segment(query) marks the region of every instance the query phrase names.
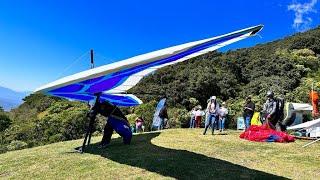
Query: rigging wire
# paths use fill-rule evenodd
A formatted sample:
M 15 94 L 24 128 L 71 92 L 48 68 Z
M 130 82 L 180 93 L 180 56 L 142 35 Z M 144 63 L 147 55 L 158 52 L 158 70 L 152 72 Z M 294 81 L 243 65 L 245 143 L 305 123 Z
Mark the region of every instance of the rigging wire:
M 72 67 L 78 62 L 83 59 L 86 55 L 90 55 L 89 54 L 88 52 L 90 51 L 87 51 L 85 52 L 80 56 L 76 59 L 68 66 L 61 72 L 57 75 L 57 80 L 59 77 L 60 79 L 62 75 Z
M 264 38 L 259 34 L 258 33 L 256 34 L 259 38 L 260 36 L 260 39 Z
M 102 64 L 104 65 L 113 63 L 119 61 L 119 60 L 107 58 L 99 53 L 95 52 L 95 54 L 97 57 L 101 57 L 103 62 L 107 63 L 106 64 Z

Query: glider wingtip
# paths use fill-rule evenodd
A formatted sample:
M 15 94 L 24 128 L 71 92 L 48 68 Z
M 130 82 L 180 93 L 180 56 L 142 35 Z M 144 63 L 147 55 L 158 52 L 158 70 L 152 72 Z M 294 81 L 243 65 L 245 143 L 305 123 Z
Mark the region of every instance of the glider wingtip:
M 38 88 L 34 90 L 33 89 L 32 94 L 39 93 L 40 91 L 40 89 Z
M 143 104 L 143 101 L 137 97 L 135 95 L 138 106 L 139 105 Z
M 45 86 L 40 86 L 42 87 L 39 87 L 32 91 L 34 92 L 31 93 L 43 93 L 43 92 L 45 88 Z
M 256 34 L 262 30 L 264 26 L 263 24 L 259 24 L 259 25 L 253 27 L 253 31 L 252 31 L 251 35 L 255 35 Z

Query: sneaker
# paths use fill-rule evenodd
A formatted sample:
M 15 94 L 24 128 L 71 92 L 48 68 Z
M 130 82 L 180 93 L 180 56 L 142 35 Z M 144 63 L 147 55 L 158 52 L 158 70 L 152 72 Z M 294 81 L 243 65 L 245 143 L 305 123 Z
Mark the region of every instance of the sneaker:
M 79 147 L 74 148 L 75 151 L 78 152 L 82 153 L 83 151 L 82 152 L 82 147 L 81 146 Z

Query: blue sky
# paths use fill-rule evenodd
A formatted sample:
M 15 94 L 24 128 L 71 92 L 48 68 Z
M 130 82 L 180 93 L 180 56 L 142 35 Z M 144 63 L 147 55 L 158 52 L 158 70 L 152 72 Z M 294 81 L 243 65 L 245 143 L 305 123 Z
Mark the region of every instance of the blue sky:
M 220 0 L 214 1 L 210 0 L 178 1 L 170 0 L 152 1 L 148 0 L 126 1 L 122 0 L 112 1 L 49 0 L 45 1 L 2 0 L 0 4 L 0 86 L 8 87 L 20 91 L 31 91 L 39 86 L 57 79 L 89 68 L 89 51 L 92 47 L 96 53 L 96 65 L 102 65 L 159 49 L 187 42 L 215 36 L 251 26 L 261 24 L 265 25 L 260 37 L 250 38 L 227 47 L 222 50 L 247 47 L 281 38 L 299 31 L 303 31 L 320 25 L 320 1 L 314 0 L 297 1 L 287 0 L 244 0 L 240 1 L 234 0 Z

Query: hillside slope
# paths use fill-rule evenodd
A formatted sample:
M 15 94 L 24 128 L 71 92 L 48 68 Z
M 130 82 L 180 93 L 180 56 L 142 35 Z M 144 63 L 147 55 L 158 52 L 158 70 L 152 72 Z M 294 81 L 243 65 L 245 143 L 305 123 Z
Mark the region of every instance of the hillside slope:
M 229 130 L 228 135 L 201 135 L 202 129 L 171 129 L 160 133 L 158 132 L 135 135 L 131 146 L 122 145 L 120 138 L 113 139 L 112 144 L 106 149 L 98 149 L 96 143 L 91 147 L 88 152 L 84 154 L 74 153 L 73 149 L 81 144 L 81 140 L 63 142 L 27 149 L 0 154 L 0 178 L 27 179 L 32 179 L 36 178 L 45 179 L 81 179 L 85 178 L 94 179 L 166 179 L 170 178 L 187 179 L 233 179 L 272 178 L 315 179 L 320 176 L 320 143 L 312 145 L 308 148 L 301 148 L 301 146 L 307 142 L 301 141 L 287 144 L 265 143 L 255 143 L 239 139 L 239 132 Z M 93 142 L 97 142 L 102 137 L 95 137 Z

